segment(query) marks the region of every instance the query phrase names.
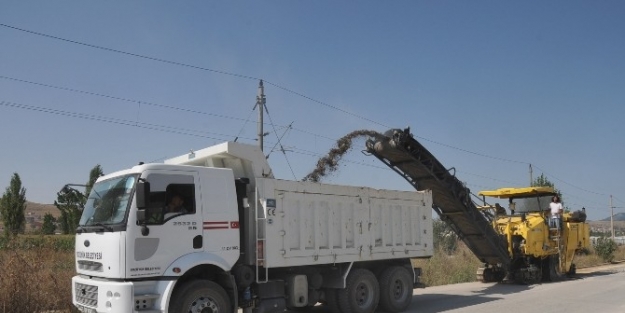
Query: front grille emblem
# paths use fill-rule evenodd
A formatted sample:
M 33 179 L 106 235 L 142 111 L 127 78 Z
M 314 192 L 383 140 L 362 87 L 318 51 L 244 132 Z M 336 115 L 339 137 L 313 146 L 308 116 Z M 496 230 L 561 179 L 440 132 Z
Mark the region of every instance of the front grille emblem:
M 90 244 L 89 240 L 85 240 L 84 243 L 85 247 L 89 247 L 90 245 Z

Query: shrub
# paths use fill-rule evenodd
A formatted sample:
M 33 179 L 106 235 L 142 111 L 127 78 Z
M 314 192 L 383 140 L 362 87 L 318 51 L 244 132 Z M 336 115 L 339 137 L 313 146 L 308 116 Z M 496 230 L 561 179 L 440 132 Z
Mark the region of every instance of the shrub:
M 434 249 L 442 251 L 449 255 L 453 253 L 457 250 L 458 246 L 458 237 L 456 234 L 446 222 L 437 219 L 433 221 L 433 239 Z
M 617 245 L 612 239 L 604 237 L 600 237 L 597 241 L 594 246 L 594 248 L 598 256 L 599 256 L 606 262 L 612 262 L 615 256 L 614 254 L 617 249 Z

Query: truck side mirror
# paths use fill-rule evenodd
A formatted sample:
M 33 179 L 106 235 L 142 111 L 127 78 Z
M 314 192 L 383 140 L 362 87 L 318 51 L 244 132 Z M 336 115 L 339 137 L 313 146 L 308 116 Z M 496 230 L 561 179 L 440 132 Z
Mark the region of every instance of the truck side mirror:
M 136 201 L 137 207 L 139 210 L 144 209 L 149 206 L 150 184 L 149 182 L 143 179 L 141 179 L 137 182 L 136 189 Z

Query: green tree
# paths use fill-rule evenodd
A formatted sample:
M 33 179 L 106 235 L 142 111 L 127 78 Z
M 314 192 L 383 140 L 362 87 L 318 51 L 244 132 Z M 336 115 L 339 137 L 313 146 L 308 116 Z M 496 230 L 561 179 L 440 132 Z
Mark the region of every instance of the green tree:
M 42 234 L 46 235 L 50 235 L 55 233 L 56 227 L 55 222 L 56 224 L 56 219 L 49 213 L 44 214 L 42 229 Z
M 92 168 L 89 175 L 89 179 L 86 185 L 85 194 L 87 197 L 91 191 L 92 188 L 98 178 L 104 175 L 103 171 L 100 165 L 98 164 Z
M 89 175 L 89 179 L 86 184 L 84 193 L 77 190 L 66 185 L 57 195 L 57 199 L 53 204 L 61 211 L 61 215 L 59 218 L 59 223 L 61 230 L 64 234 L 74 234 L 79 223 L 81 214 L 89 194 L 95 182 L 103 173 L 101 166 L 98 164 L 91 169 Z
M 16 235 L 19 233 L 23 233 L 25 228 L 25 217 L 26 197 L 25 195 L 26 191 L 22 184 L 21 180 L 18 174 L 14 173 L 9 184 L 0 200 L 0 213 L 4 226 L 4 231 L 5 235 Z
M 65 186 L 62 190 L 57 193 L 57 199 L 53 204 L 61 211 L 61 215 L 59 218 L 59 223 L 61 230 L 64 234 L 73 234 L 79 222 L 81 214 L 85 201 L 85 197 L 83 193 L 75 189 Z

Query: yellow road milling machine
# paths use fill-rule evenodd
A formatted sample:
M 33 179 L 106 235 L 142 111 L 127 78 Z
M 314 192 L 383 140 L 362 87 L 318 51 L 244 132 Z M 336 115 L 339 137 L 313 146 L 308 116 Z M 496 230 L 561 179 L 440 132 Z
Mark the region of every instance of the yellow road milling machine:
M 589 247 L 589 229 L 583 212 L 564 213 L 562 232 L 549 229 L 546 209 L 550 206 L 550 196 L 554 194 L 552 189 L 533 188 L 505 189 L 489 192 L 483 192 L 483 196 L 503 198 L 509 199 L 508 211 L 498 205 L 493 206 L 479 205 L 472 201 L 471 192 L 455 175 L 455 170 L 446 168 L 422 145 L 414 138 L 409 129 L 391 129 L 382 136 L 370 139 L 366 142 L 367 152 L 373 155 L 405 179 L 417 190 L 431 190 L 433 195 L 433 209 L 443 221 L 447 222 L 459 237 L 484 265 L 477 271 L 478 281 L 489 282 L 511 280 L 519 283 L 528 284 L 558 279 L 565 274 L 572 274 L 576 271 L 572 261 L 576 250 Z
M 585 211 L 565 212 L 562 217 L 560 227 L 550 228 L 548 221 L 550 213 L 549 204 L 556 193 L 552 187 L 525 187 L 523 188 L 503 188 L 492 191 L 482 191 L 478 194 L 483 197 L 483 206 L 479 207 L 483 214 L 491 223 L 498 235 L 504 237 L 511 260 L 511 269 L 509 278 L 522 283 L 536 283 L 542 281 L 553 281 L 561 279 L 565 275 L 575 275 L 575 266 L 573 262 L 576 252 L 589 247 L 589 225 L 585 222 L 586 216 Z M 488 264 L 477 271 L 478 280 L 485 282 L 496 281 L 501 277 L 501 270 Z M 486 197 L 491 197 L 508 200 L 508 210 L 496 203 L 492 205 L 486 205 Z

